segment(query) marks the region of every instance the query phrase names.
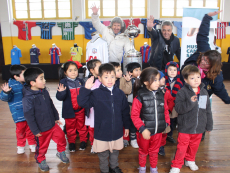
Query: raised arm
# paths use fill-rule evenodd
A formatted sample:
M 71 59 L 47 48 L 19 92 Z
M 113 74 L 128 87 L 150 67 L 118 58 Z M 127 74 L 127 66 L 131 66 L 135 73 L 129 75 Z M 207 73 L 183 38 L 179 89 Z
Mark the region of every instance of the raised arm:
M 150 16 L 147 20 L 147 25 L 146 25 L 148 33 L 151 38 L 151 39 L 155 39 L 158 38 L 158 34 L 156 30 L 153 28 L 156 24 L 155 22 L 154 24 L 154 18 L 151 14 Z

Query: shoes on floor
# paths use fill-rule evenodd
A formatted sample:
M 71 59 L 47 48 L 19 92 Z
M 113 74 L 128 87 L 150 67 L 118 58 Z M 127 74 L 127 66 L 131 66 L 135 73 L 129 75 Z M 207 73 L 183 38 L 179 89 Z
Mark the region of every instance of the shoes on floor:
M 137 140 L 135 139 L 133 140 L 131 140 L 131 146 L 134 148 L 139 148 L 138 143 L 137 145 Z
M 186 161 L 185 159 L 185 166 L 187 166 L 193 171 L 195 171 L 199 169 L 199 168 L 195 163 L 195 161 Z
M 25 153 L 25 147 L 22 147 L 18 146 L 17 149 L 17 154 L 21 154 Z
M 86 146 L 86 142 L 82 141 L 80 144 L 79 150 L 85 150 Z

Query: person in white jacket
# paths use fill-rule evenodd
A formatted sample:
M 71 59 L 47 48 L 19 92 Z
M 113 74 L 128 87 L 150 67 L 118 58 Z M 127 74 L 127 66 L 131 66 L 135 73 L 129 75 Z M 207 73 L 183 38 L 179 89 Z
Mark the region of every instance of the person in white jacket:
M 124 35 L 124 32 L 126 28 L 125 24 L 121 18 L 120 17 L 116 17 L 111 21 L 110 26 L 106 26 L 101 23 L 99 17 L 98 12 L 99 8 L 95 7 L 97 6 L 95 5 L 91 8 L 93 12 L 92 17 L 92 23 L 95 29 L 101 34 L 103 39 L 107 41 L 108 45 L 109 53 L 109 61 L 112 62 L 117 62 L 121 63 L 124 50 L 126 52 L 130 50 L 130 41 L 128 36 Z

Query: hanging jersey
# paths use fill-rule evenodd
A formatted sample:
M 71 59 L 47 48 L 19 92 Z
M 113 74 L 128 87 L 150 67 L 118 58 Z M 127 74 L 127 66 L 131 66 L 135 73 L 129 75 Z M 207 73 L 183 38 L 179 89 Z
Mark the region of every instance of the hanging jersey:
M 30 56 L 31 64 L 35 65 L 38 64 L 39 64 L 39 60 L 38 56 L 40 55 L 40 49 L 36 48 L 31 48 L 30 51 Z
M 60 64 L 60 61 L 59 56 L 61 55 L 61 51 L 60 48 L 56 47 L 54 48 L 50 48 L 49 53 L 49 54 L 51 57 L 51 64 Z
M 178 38 L 182 38 L 182 22 L 175 21 L 173 22 L 174 26 L 178 27 L 177 28 L 177 36 Z
M 148 34 L 146 24 L 147 26 L 147 19 L 146 18 L 142 18 L 141 21 L 141 22 L 144 26 L 144 38 L 150 38 Z M 158 20 L 154 20 L 154 22 L 152 23 L 156 23 L 156 25 L 154 27 L 155 30 L 158 23 L 159 25 L 160 21 Z
M 75 38 L 75 34 L 74 30 L 75 32 L 75 27 L 77 27 L 79 23 L 80 22 L 59 22 L 57 23 L 58 27 L 61 27 L 62 35 L 62 40 L 74 40 Z
M 96 30 L 93 26 L 92 22 L 79 22 L 79 23 L 83 28 L 84 26 L 85 34 L 85 38 L 88 39 L 92 39 L 91 34 L 92 33 L 96 31 Z
M 22 40 L 31 40 L 31 28 L 36 26 L 36 22 L 22 21 L 14 21 L 13 24 L 17 26 L 18 26 L 18 38 Z
M 20 49 L 16 47 L 17 48 L 13 48 L 11 51 L 11 65 L 20 65 L 20 58 L 21 56 L 22 58 L 21 51 Z
M 145 47 L 145 46 L 140 47 L 140 51 L 142 55 L 142 61 L 146 63 L 148 62 L 150 55 L 151 50 L 151 46 L 148 45 L 148 46 Z
M 139 18 L 136 18 L 132 20 L 132 25 L 135 25 L 137 28 L 138 26 L 141 22 Z M 124 19 L 126 20 L 122 20 L 125 22 L 126 26 L 126 29 L 130 24 L 131 26 L 131 23 L 129 19 Z
M 216 39 L 222 39 L 226 38 L 226 27 L 228 26 L 228 22 L 217 22 L 217 24 L 216 35 L 217 35 Z
M 56 25 L 56 23 L 54 22 L 36 22 L 36 25 L 40 27 L 41 29 L 41 39 L 52 39 L 52 27 Z
M 81 63 L 82 49 L 81 47 L 72 47 L 70 48 L 71 60 L 73 61 L 77 61 Z

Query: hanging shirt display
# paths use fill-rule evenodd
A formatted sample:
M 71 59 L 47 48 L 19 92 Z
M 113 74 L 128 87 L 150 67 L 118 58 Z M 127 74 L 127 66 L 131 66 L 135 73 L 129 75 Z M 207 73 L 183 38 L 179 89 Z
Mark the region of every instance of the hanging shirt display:
M 31 62 L 30 60 L 31 64 L 35 65 L 38 64 L 39 64 L 39 58 L 38 58 L 40 54 L 40 49 L 39 49 L 36 47 L 32 48 L 30 50 L 30 58 Z
M 82 49 L 81 47 L 72 47 L 70 48 L 71 60 L 73 61 L 77 61 L 81 63 Z
M 92 33 L 96 31 L 97 30 L 93 27 L 92 22 L 79 22 L 79 23 L 83 28 L 84 26 L 85 34 L 85 38 L 88 39 L 92 39 L 91 34 Z
M 22 57 L 21 50 L 18 48 L 16 47 L 12 49 L 11 52 L 11 65 L 20 65 L 21 64 L 20 61 L 20 57 Z
M 222 39 L 226 38 L 226 27 L 228 26 L 228 22 L 217 22 L 216 37 L 217 35 L 216 39 Z
M 148 62 L 150 55 L 151 50 L 151 46 L 147 45 L 149 46 L 144 46 L 140 47 L 140 51 L 142 55 L 142 61 L 146 63 Z
M 144 26 L 144 38 L 150 38 L 148 34 L 146 24 L 147 26 L 147 19 L 146 18 L 142 18 L 141 21 L 141 22 Z M 155 19 L 153 23 L 157 23 L 156 24 L 154 27 L 155 30 L 158 23 L 159 24 L 160 21 Z
M 137 28 L 138 26 L 141 22 L 139 18 L 136 18 L 132 20 L 132 25 L 135 25 Z M 129 19 L 124 19 L 126 20 L 122 20 L 125 22 L 126 26 L 126 29 L 130 24 L 131 26 L 131 23 Z
M 61 27 L 62 35 L 62 40 L 74 40 L 75 38 L 74 33 L 75 35 L 75 27 L 77 27 L 79 23 L 80 22 L 59 22 L 57 23 L 58 27 Z
M 175 21 L 173 22 L 174 26 L 178 27 L 177 28 L 177 36 L 178 38 L 182 38 L 182 22 Z
M 56 47 L 52 48 L 54 47 L 50 48 L 49 53 L 49 54 L 51 57 L 51 64 L 60 64 L 60 61 L 59 56 L 61 55 L 61 51 L 60 48 Z
M 36 22 L 22 21 L 14 21 L 13 24 L 17 26 L 18 26 L 18 38 L 22 40 L 31 40 L 31 28 L 36 26 Z
M 40 27 L 41 29 L 41 39 L 52 39 L 52 27 L 56 25 L 56 23 L 54 22 L 36 22 L 36 25 Z

